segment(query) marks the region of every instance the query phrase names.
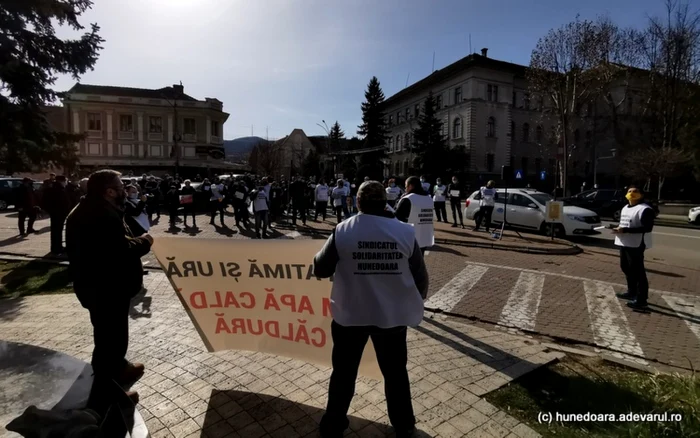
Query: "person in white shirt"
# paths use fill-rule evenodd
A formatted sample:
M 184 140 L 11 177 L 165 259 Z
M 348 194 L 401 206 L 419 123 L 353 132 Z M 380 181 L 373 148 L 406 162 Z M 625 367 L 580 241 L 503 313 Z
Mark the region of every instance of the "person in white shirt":
M 211 217 L 210 224 L 214 225 L 215 218 L 218 211 L 220 216 L 221 226 L 225 226 L 224 219 L 224 212 L 225 208 L 224 197 L 224 192 L 225 188 L 223 184 L 216 178 L 209 188 L 210 194 L 210 205 Z
M 425 176 L 421 176 L 420 178 L 420 182 L 423 190 L 423 192 L 428 193 L 430 192 L 430 187 L 432 185 L 428 182 L 427 181 Z
M 611 231 L 616 235 L 614 244 L 620 248 L 620 265 L 627 281 L 627 292 L 616 295 L 620 298 L 630 300 L 627 305 L 633 309 L 644 310 L 648 309 L 648 292 L 649 286 L 644 263 L 644 254 L 645 250 L 652 247 L 652 232 L 656 215 L 653 209 L 643 201 L 644 193 L 638 186 L 630 185 L 626 195 L 629 204 L 622 209 L 619 226 Z
M 448 222 L 446 210 L 446 199 L 445 195 L 447 188 L 442 183 L 440 178 L 438 178 L 432 192 L 433 196 L 434 206 L 438 222 Z
M 387 204 L 394 209 L 398 200 L 401 196 L 402 192 L 401 188 L 397 187 L 395 179 L 391 178 L 389 181 L 389 185 L 386 189 Z
M 399 221 L 411 224 L 414 228 L 417 241 L 422 252 L 434 245 L 434 208 L 433 201 L 429 195 L 422 189 L 422 185 L 417 177 L 411 176 L 405 181 L 406 195 L 399 200 L 395 213 L 396 217 Z
M 337 186 L 333 189 L 331 193 L 331 197 L 333 201 L 333 208 L 335 212 L 338 225 L 342 221 L 344 209 L 346 207 L 344 203 L 345 201 L 345 190 L 342 179 L 337 179 Z
M 357 202 L 360 213 L 338 225 L 322 249 L 314 258 L 314 276 L 321 278 L 334 277 L 331 295 L 331 311 L 332 317 L 331 334 L 333 342 L 332 361 L 333 370 L 330 379 L 326 412 L 320 422 L 321 437 L 340 437 L 349 424 L 347 413 L 352 400 L 360 361 L 367 341 L 371 338 L 380 368 L 383 373 L 389 420 L 394 428 L 397 438 L 410 437 L 414 432 L 415 422 L 407 364 L 407 326 L 416 327 L 423 319 L 423 301 L 427 294 L 429 283 L 427 270 L 412 226 L 397 221 L 392 214 L 385 211 L 386 193 L 382 184 L 376 181 L 368 181 L 359 186 Z
M 490 232 L 492 215 L 497 197 L 498 197 L 497 191 L 495 188 L 495 180 L 490 180 L 485 187 L 481 187 L 478 195 L 480 204 L 479 210 L 476 216 L 476 225 L 473 231 L 479 231 L 482 221 L 485 221 L 485 228 L 487 233 Z
M 253 213 L 255 217 L 255 231 L 257 238 L 266 238 L 267 229 L 269 224 L 269 219 L 268 215 L 269 211 L 269 198 L 263 186 L 259 186 L 257 190 L 254 190 L 251 194 Z M 262 227 L 262 235 L 261 232 L 261 225 Z
M 327 209 L 329 197 L 329 188 L 326 184 L 324 179 L 322 178 L 319 183 L 314 189 L 315 195 L 315 212 L 314 221 L 317 221 L 320 213 L 324 222 L 326 219 L 327 213 Z

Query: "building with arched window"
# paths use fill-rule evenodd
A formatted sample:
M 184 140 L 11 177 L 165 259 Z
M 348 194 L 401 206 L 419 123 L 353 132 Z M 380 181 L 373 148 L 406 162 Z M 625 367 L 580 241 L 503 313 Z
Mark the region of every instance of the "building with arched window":
M 461 138 L 462 138 L 463 134 L 462 125 L 462 119 L 459 117 L 455 117 L 453 123 L 452 138 L 456 139 Z
M 487 123 L 487 137 L 495 137 L 496 135 L 496 125 L 495 118 L 493 117 L 489 117 Z

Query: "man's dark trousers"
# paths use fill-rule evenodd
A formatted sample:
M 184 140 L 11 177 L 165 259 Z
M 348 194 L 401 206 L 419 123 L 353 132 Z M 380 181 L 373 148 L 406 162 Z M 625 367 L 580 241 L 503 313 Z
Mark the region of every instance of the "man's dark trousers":
M 436 201 L 435 203 L 434 201 L 434 207 L 438 222 L 439 221 L 443 221 L 446 223 L 448 222 L 445 202 Z
M 292 206 L 292 216 L 293 224 L 297 224 L 296 223 L 298 213 L 300 219 L 302 220 L 303 224 L 306 224 L 307 204 L 305 199 L 293 199 Z
M 620 265 L 622 270 L 626 277 L 628 287 L 628 291 L 631 295 L 636 297 L 636 301 L 640 304 L 647 304 L 648 296 L 648 282 L 644 265 L 644 257 L 645 247 L 643 242 L 639 248 L 626 247 L 620 247 Z
M 476 230 L 478 230 L 485 219 L 485 227 L 487 231 L 491 228 L 492 222 L 491 222 L 493 210 L 494 210 L 494 206 L 481 206 L 479 210 L 478 215 L 476 222 Z
M 122 297 L 100 297 L 90 304 L 88 308 L 94 332 L 94 348 L 92 358 L 92 366 L 96 376 L 115 379 L 125 368 L 128 362 L 125 358 L 128 349 L 129 331 L 128 323 L 129 319 L 130 301 L 127 295 Z
M 54 214 L 50 216 L 50 225 L 51 243 L 50 247 L 52 253 L 58 253 L 63 251 L 63 234 L 64 226 L 67 215 Z
M 406 340 L 407 330 L 405 326 L 384 329 L 373 326 L 345 327 L 333 321 L 331 327 L 333 343 L 332 360 L 333 371 L 330 379 L 327 409 L 321 421 L 320 428 L 323 436 L 336 436 L 348 427 L 347 413 L 354 394 L 359 364 L 367 341 L 371 337 L 375 350 L 379 366 L 384 377 L 389 420 L 399 436 L 415 427 L 415 418 L 412 405 L 409 378 L 407 370 L 407 344 Z
M 21 209 L 18 214 L 18 226 L 20 234 L 25 234 L 25 221 L 28 217 L 28 222 L 26 231 L 33 231 L 34 223 L 36 219 L 36 211 L 33 209 L 28 210 L 26 209 Z

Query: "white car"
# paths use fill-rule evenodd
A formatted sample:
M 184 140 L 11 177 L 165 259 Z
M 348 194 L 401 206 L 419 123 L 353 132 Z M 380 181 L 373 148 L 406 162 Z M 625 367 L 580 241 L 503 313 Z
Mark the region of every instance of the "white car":
M 699 207 L 690 208 L 688 218 L 689 223 L 695 224 L 696 225 L 700 225 L 700 205 Z
M 505 202 L 505 189 L 497 189 L 498 194 L 492 216 L 492 222 L 501 224 L 505 214 L 507 225 L 530 230 L 534 230 L 549 234 L 552 224 L 545 222 L 545 209 L 546 202 L 553 199 L 551 195 L 531 189 L 508 189 L 508 197 L 507 208 Z M 601 226 L 600 218 L 595 212 L 579 207 L 565 205 L 563 209 L 563 219 L 561 223 L 554 224 L 555 233 L 558 237 L 600 234 L 594 229 Z M 464 216 L 473 221 L 479 210 L 479 200 L 475 198 L 479 192 L 475 190 L 465 202 Z

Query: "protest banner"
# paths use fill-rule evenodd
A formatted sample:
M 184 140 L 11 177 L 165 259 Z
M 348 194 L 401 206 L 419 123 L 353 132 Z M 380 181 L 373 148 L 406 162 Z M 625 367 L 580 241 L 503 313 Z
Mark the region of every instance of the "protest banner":
M 331 280 L 313 277 L 313 258 L 325 242 L 317 240 L 270 240 L 266 241 L 170 238 L 157 238 L 153 247 L 156 256 L 208 350 L 217 351 L 232 349 L 257 351 L 290 357 L 330 367 L 332 350 L 330 300 Z M 360 368 L 360 373 L 369 377 L 381 379 L 372 342 L 368 341 Z

